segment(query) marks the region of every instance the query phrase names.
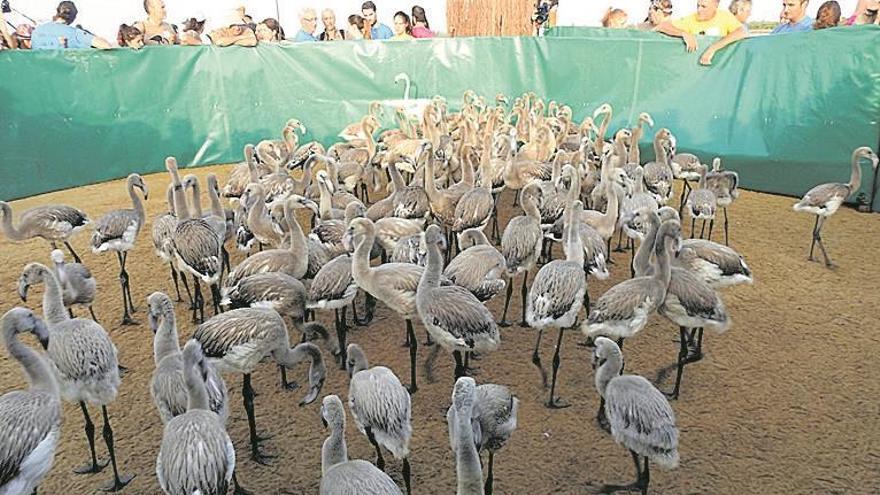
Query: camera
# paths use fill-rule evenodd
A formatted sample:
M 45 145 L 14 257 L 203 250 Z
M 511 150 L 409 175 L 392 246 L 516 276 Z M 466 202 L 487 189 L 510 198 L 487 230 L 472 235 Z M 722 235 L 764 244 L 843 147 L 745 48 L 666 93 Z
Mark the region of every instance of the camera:
M 538 0 L 540 1 L 537 3 L 535 12 L 533 15 L 533 19 L 536 24 L 541 25 L 545 24 L 549 18 L 549 13 L 552 5 L 548 2 Z
M 2 10 L 2 13 L 9 13 L 11 12 L 11 8 L 9 2 L 9 0 L 2 0 L 2 2 L 0 2 L 0 10 Z

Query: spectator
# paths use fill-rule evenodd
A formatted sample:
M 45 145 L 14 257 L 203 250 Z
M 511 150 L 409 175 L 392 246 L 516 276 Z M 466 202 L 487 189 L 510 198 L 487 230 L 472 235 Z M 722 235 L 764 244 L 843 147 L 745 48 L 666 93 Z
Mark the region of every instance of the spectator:
M 618 8 L 608 8 L 608 9 L 602 19 L 602 26 L 606 28 L 617 29 L 622 29 L 626 28 L 628 17 L 627 13 L 623 10 Z
M 117 38 L 117 42 L 120 47 L 128 47 L 138 50 L 144 47 L 144 35 L 142 31 L 133 25 L 128 25 L 123 23 L 118 30 Z
M 770 34 L 777 34 L 793 32 L 803 32 L 812 30 L 813 23 L 813 19 L 806 15 L 806 9 L 808 4 L 808 0 L 783 0 L 783 9 L 780 17 L 784 21 L 773 29 Z
M 146 20 L 135 23 L 134 27 L 138 28 L 143 34 L 145 44 L 150 45 L 156 45 L 177 44 L 178 40 L 175 28 L 170 24 L 166 22 L 166 8 L 163 0 L 144 0 L 143 5 L 144 9 L 148 16 Z
M 369 39 L 383 40 L 391 38 L 394 35 L 389 27 L 381 23 L 377 23 L 377 16 L 376 5 L 371 1 L 367 1 L 362 4 L 362 12 L 365 22 L 365 27 L 369 27 L 370 34 Z
M 52 20 L 35 28 L 32 34 L 32 48 L 37 50 L 46 49 L 63 49 L 68 48 L 72 49 L 87 48 L 110 49 L 112 45 L 106 40 L 96 36 L 82 29 L 71 26 L 78 13 L 76 6 L 72 1 L 65 0 L 58 4 L 55 15 Z
M 212 44 L 223 47 L 233 45 L 248 47 L 252 47 L 257 45 L 257 41 L 255 33 L 244 20 L 243 8 L 240 8 L 228 19 L 225 27 L 218 28 L 211 32 L 210 37 Z
M 186 20 L 182 24 L 182 31 L 179 38 L 180 44 L 183 45 L 196 46 L 204 44 L 210 44 L 210 40 L 204 38 L 204 33 L 203 35 L 205 22 L 204 16 L 192 17 Z
M 318 40 L 314 36 L 317 26 L 317 15 L 314 9 L 310 8 L 305 8 L 299 11 L 299 19 L 301 24 L 301 28 L 295 35 L 294 41 L 299 42 L 313 42 Z
M 648 14 L 644 22 L 640 23 L 636 26 L 637 29 L 645 31 L 651 31 L 656 30 L 659 25 L 670 19 L 673 11 L 672 0 L 652 0 L 649 9 Z
M 841 14 L 840 4 L 834 0 L 830 0 L 823 3 L 818 10 L 816 20 L 813 26 L 813 30 L 818 30 L 838 26 L 840 22 Z
M 283 29 L 277 19 L 272 18 L 266 18 L 261 23 L 256 26 L 255 32 L 258 42 L 276 43 L 285 39 L 285 38 Z
M 365 20 L 361 15 L 353 14 L 348 17 L 349 27 L 348 34 L 349 39 L 364 39 L 365 37 L 370 40 L 368 31 L 365 28 Z
M 328 41 L 343 40 L 347 39 L 345 30 L 339 30 L 336 25 L 336 19 L 334 11 L 328 8 L 323 10 L 321 15 L 324 26 L 324 30 L 319 37 L 320 41 Z
M 34 26 L 28 23 L 24 23 L 18 25 L 14 34 L 15 39 L 17 40 L 19 49 L 31 49 L 31 38 L 34 28 Z
M 9 30 L 4 12 L 0 12 L 0 50 L 13 49 L 18 48 L 19 45 L 18 40 Z
M 413 23 L 412 36 L 416 38 L 432 38 L 436 35 L 430 28 L 429 23 L 427 19 L 425 9 L 417 5 L 412 7 L 411 18 Z
M 744 30 L 748 33 L 747 21 L 751 14 L 752 6 L 752 0 L 732 0 L 729 7 L 730 11 L 743 26 Z
M 413 39 L 412 32 L 412 25 L 409 17 L 405 12 L 399 11 L 394 14 L 394 29 L 395 35 L 389 39 L 396 40 L 409 40 Z
M 860 0 L 853 15 L 846 21 L 846 25 L 880 24 L 880 16 L 878 16 L 878 11 L 880 11 L 880 0 Z
M 697 0 L 697 12 L 688 16 L 674 21 L 667 21 L 658 26 L 657 31 L 670 36 L 682 38 L 688 52 L 695 52 L 698 47 L 695 34 L 721 36 L 722 38 L 709 46 L 700 58 L 700 65 L 711 65 L 713 57 L 717 51 L 748 36 L 742 24 L 732 13 L 726 10 L 719 10 L 719 0 Z

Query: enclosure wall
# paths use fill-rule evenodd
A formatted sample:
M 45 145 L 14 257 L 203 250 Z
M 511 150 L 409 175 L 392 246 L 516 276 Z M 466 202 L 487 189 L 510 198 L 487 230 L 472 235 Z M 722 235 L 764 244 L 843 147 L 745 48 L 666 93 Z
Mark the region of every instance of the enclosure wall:
M 132 171 L 151 172 L 162 170 L 164 156 L 173 155 L 189 166 L 240 161 L 243 144 L 278 135 L 285 120 L 296 116 L 308 126 L 307 138 L 329 143 L 343 126 L 364 114 L 371 100 L 383 100 L 390 108 L 398 104 L 404 88 L 394 83 L 397 73 L 406 72 L 413 81 L 412 99 L 444 95 L 454 108 L 466 88 L 490 98 L 500 91 L 512 96 L 528 90 L 570 105 L 578 121 L 603 102 L 612 102 L 615 112 L 612 128 L 632 123 L 639 111 L 650 112 L 659 126 L 670 127 L 678 138 L 679 150 L 694 152 L 704 159 L 722 155 L 728 168 L 740 171 L 744 187 L 785 194 L 800 194 L 817 182 L 848 179 L 850 151 L 863 144 L 877 148 L 880 134 L 880 27 L 867 27 L 748 39 L 718 53 L 712 67 L 699 67 L 697 54 L 687 54 L 681 42 L 658 34 L 593 29 L 561 29 L 548 38 L 463 38 L 390 42 L 364 41 L 323 44 L 263 45 L 256 48 L 172 47 L 103 51 L 0 51 L 0 199 L 10 199 L 122 177 Z M 642 144 L 650 157 L 650 131 Z M 870 180 L 864 180 L 863 191 L 870 191 Z M 699 39 L 704 48 L 711 40 Z

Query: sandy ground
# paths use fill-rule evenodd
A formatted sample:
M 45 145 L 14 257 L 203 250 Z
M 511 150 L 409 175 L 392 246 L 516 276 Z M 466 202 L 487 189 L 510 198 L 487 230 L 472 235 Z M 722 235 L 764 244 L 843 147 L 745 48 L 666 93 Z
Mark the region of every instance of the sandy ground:
M 704 360 L 687 368 L 681 399 L 673 403 L 681 433 L 681 466 L 671 473 L 651 469 L 654 493 L 879 493 L 880 483 L 877 358 L 880 340 L 875 331 L 880 297 L 875 243 L 880 237 L 880 217 L 843 209 L 826 225 L 825 241 L 839 268 L 833 271 L 806 260 L 813 218 L 791 211 L 792 198 L 744 192 L 731 211 L 732 245 L 743 253 L 755 273 L 756 285 L 728 289 L 723 295 L 735 325 L 725 335 L 706 335 Z M 592 493 L 603 482 L 627 483 L 635 476 L 628 452 L 597 427 L 594 417 L 598 401 L 587 349 L 574 345 L 583 338 L 571 331 L 564 341 L 558 391 L 573 407 L 552 411 L 544 408 L 545 392 L 530 357 L 535 331 L 515 326 L 503 330 L 502 348 L 479 361 L 478 383 L 494 382 L 509 385 L 521 400 L 518 431 L 496 459 L 496 494 Z M 72 241 L 98 280 L 100 293 L 95 310 L 120 351 L 120 361 L 130 369 L 110 410 L 122 471 L 138 475 L 124 493 L 160 493 L 153 469 L 163 430 L 147 386 L 153 369 L 152 338 L 143 309 L 149 292 L 173 290 L 167 270 L 152 252 L 148 222 L 128 260 L 139 326 L 119 327 L 121 300 L 115 256 L 87 253 L 87 232 Z M 316 493 L 320 478 L 320 450 L 325 434 L 319 417 L 320 401 L 302 408 L 296 406 L 304 391 L 282 392 L 274 364 L 266 363 L 254 375 L 258 429 L 276 436 L 267 442 L 267 452 L 278 456 L 268 468 L 247 459 L 247 425 L 240 395 L 241 376 L 226 375 L 231 393 L 231 414 L 227 427 L 239 453 L 238 477 L 247 488 L 262 494 Z M 433 384 L 423 382 L 413 404 L 412 464 L 414 493 L 454 493 L 455 467 L 444 418 L 452 387 L 451 358 L 441 354 Z M 111 473 L 81 476 L 70 471 L 85 460 L 88 453 L 81 414 L 75 405 L 66 403 L 63 432 L 53 468 L 41 487 L 41 493 L 93 494 Z M 373 325 L 350 333 L 349 340 L 363 345 L 373 365 L 387 365 L 408 381 L 408 352 L 401 346 L 404 323 L 381 304 Z M 648 328 L 626 345 L 627 371 L 655 379 L 658 370 L 675 362 L 677 327 L 655 315 Z M 94 220 L 107 211 L 129 204 L 122 180 L 14 202 L 15 210 L 57 201 L 84 208 Z M 1 239 L 4 267 L 0 274 L 0 312 L 17 305 L 16 280 L 27 261 L 48 262 L 49 249 L 42 239 L 13 244 Z M 20 368 L 3 353 L 0 359 L 0 393 L 25 386 Z M 610 281 L 588 283 L 594 298 L 628 275 L 628 255 L 617 253 Z M 373 459 L 373 450 L 352 424 L 350 414 L 347 436 L 350 458 Z M 148 207 L 150 219 L 164 209 L 165 174 L 146 177 L 152 194 Z M 347 397 L 347 376 L 332 366 L 323 393 Z M 194 330 L 184 304 L 177 305 L 181 339 Z M 509 193 L 503 197 L 502 220 L 518 212 Z M 556 332 L 543 339 L 542 354 L 549 364 Z M 389 473 L 400 482 L 401 463 L 387 456 Z M 211 171 L 225 178 L 226 166 L 194 170 L 202 178 Z M 107 455 L 100 436 L 100 409 L 92 408 L 98 431 L 99 452 Z M 499 317 L 504 298 L 496 298 L 488 306 Z M 511 311 L 516 316 L 520 308 L 516 289 Z M 40 299 L 38 289 L 28 305 L 37 309 Z M 322 314 L 318 319 L 332 324 L 332 315 Z M 293 374 L 304 381 L 304 366 Z

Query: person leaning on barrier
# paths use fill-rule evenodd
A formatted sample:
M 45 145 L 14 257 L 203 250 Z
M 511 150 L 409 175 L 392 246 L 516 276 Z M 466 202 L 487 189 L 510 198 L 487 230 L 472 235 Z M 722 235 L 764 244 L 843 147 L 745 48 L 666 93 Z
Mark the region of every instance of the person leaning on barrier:
M 728 9 L 742 25 L 747 34 L 749 31 L 747 23 L 752 11 L 752 0 L 732 0 Z
M 352 14 L 347 19 L 349 26 L 347 33 L 347 37 L 350 39 L 371 39 L 369 31 L 366 26 L 364 18 L 357 14 Z
M 327 8 L 322 11 L 321 16 L 322 22 L 324 26 L 324 31 L 320 34 L 319 39 L 321 41 L 335 41 L 347 39 L 346 31 L 344 30 L 337 29 L 335 12 L 331 9 Z
M 218 28 L 211 32 L 209 37 L 214 45 L 223 47 L 228 46 L 235 45 L 247 47 L 252 47 L 257 45 L 257 39 L 255 33 L 245 21 L 239 9 L 236 13 L 229 18 L 225 27 Z
M 273 18 L 266 18 L 260 23 L 256 25 L 255 34 L 259 43 L 276 43 L 285 40 L 284 31 L 279 22 Z
M 670 36 L 683 38 L 688 52 L 695 52 L 698 47 L 695 34 L 723 37 L 711 45 L 705 50 L 700 58 L 700 65 L 711 65 L 715 52 L 731 44 L 748 36 L 741 22 L 737 20 L 731 12 L 719 9 L 719 0 L 697 0 L 697 13 L 672 21 L 667 21 L 658 26 L 657 31 Z
M 204 33 L 205 20 L 204 16 L 201 15 L 187 19 L 182 24 L 181 32 L 179 36 L 180 45 L 196 46 L 206 44 L 210 44 L 210 39 L 205 38 Z
M 624 29 L 627 27 L 628 15 L 623 9 L 617 8 L 608 8 L 601 21 L 603 27 L 611 29 Z
M 783 9 L 780 16 L 783 21 L 772 30 L 770 34 L 779 34 L 795 32 L 804 32 L 813 30 L 813 19 L 806 14 L 806 9 L 808 5 L 808 0 L 782 0 Z
M 816 19 L 813 26 L 813 30 L 819 30 L 837 26 L 840 24 L 841 10 L 839 3 L 835 0 L 830 0 L 823 3 L 819 8 L 817 12 Z
M 644 31 L 651 31 L 655 30 L 664 22 L 670 20 L 673 10 L 672 0 L 652 0 L 650 4 L 647 16 L 643 22 L 636 25 L 636 29 Z
M 120 25 L 117 35 L 117 42 L 120 47 L 128 47 L 137 50 L 141 49 L 145 45 L 144 34 L 140 29 L 133 25 L 123 24 Z
M 31 49 L 31 39 L 34 28 L 34 26 L 28 23 L 24 23 L 18 25 L 14 34 L 13 35 L 16 40 L 18 44 L 18 49 Z
M 845 23 L 847 25 L 865 25 L 872 24 L 876 25 L 880 24 L 880 15 L 877 14 L 880 12 L 880 0 L 859 0 L 854 13 Z
M 17 38 L 10 32 L 3 12 L 0 12 L 0 50 L 11 49 L 18 48 L 19 44 Z
M 317 16 L 316 11 L 312 8 L 302 8 L 299 13 L 299 20 L 301 25 L 301 29 L 297 31 L 293 41 L 298 42 L 313 42 L 318 41 L 314 34 L 317 28 Z
M 367 1 L 362 4 L 362 13 L 365 21 L 365 25 L 369 27 L 369 39 L 381 40 L 390 39 L 393 35 L 392 30 L 384 24 L 377 21 L 377 11 L 375 3 L 371 1 Z
M 394 30 L 395 34 L 390 40 L 410 40 L 415 38 L 412 35 L 412 25 L 409 17 L 404 11 L 399 11 L 394 14 Z
M 412 7 L 411 14 L 411 19 L 413 23 L 412 34 L 414 38 L 431 38 L 435 37 L 435 33 L 430 28 L 426 15 L 425 9 L 420 6 L 416 5 Z
M 80 28 L 71 26 L 78 13 L 76 6 L 72 1 L 62 1 L 57 6 L 56 13 L 51 22 L 44 23 L 34 29 L 31 40 L 33 49 L 37 50 L 48 49 L 72 49 L 89 48 L 108 49 L 112 48 L 108 41 Z
M 170 23 L 166 22 L 166 16 L 167 14 L 164 0 L 144 0 L 143 5 L 145 11 L 148 15 L 147 19 L 135 23 L 133 26 L 137 28 L 143 33 L 145 45 L 157 45 L 178 44 L 178 39 L 175 28 Z

